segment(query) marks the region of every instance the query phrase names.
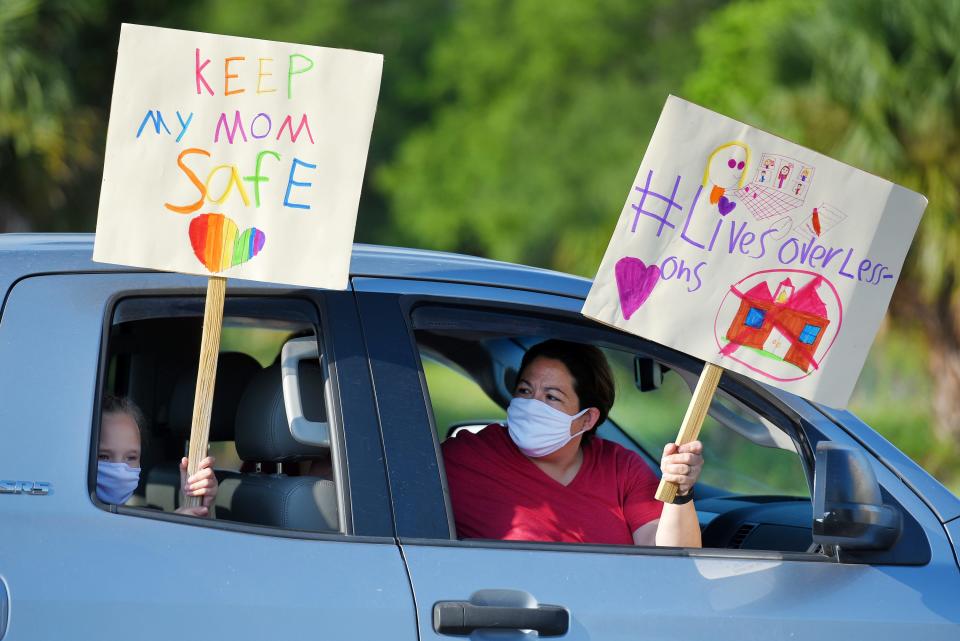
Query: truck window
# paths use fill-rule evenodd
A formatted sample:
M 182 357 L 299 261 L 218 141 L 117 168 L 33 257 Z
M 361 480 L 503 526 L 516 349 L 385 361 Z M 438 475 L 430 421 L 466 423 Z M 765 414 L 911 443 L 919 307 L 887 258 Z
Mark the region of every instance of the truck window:
M 721 390 L 716 393 L 700 434 L 709 463 L 705 465 L 699 481 L 733 495 L 780 495 L 810 498 L 809 489 L 803 466 L 793 442 L 789 436 L 769 421 Z M 611 420 L 633 440 L 653 456 L 659 455 L 665 443 L 675 439 L 699 375 L 671 370 L 665 372 L 658 389 L 641 393 L 635 386 L 633 355 L 627 352 L 607 349 L 605 353 L 617 382 L 618 400 L 611 412 Z
M 240 298 L 226 300 L 209 435 L 209 455 L 214 457 L 218 489 L 212 508 L 215 520 L 313 532 L 343 532 L 339 474 L 337 412 L 330 410 L 331 397 L 319 315 L 315 306 L 305 300 Z M 203 298 L 144 297 L 123 299 L 114 307 L 109 332 L 100 405 L 108 411 L 95 427 L 99 479 L 95 502 L 107 509 L 116 504 L 147 511 L 177 512 L 183 507 L 179 466 L 189 447 L 202 326 Z M 102 466 L 102 461 L 115 456 L 116 444 L 106 442 L 121 431 L 113 425 L 116 413 L 133 416 L 140 437 L 139 478 L 134 487 L 129 466 Z M 291 420 L 312 436 L 306 442 L 293 438 Z M 283 372 L 291 373 L 296 383 L 284 395 Z M 288 419 L 287 407 L 299 407 L 297 415 Z M 298 397 L 293 405 L 287 401 L 290 394 Z M 127 479 L 110 479 L 111 473 Z M 125 483 L 128 491 L 117 491 Z
M 478 431 L 491 423 L 504 421 L 523 354 L 530 347 L 551 337 L 600 346 L 613 372 L 616 385 L 616 400 L 607 421 L 598 431 L 599 436 L 635 451 L 659 477 L 659 461 L 665 444 L 675 439 L 699 374 L 667 361 L 657 361 L 662 376 L 653 387 L 641 391 L 634 362 L 638 355 L 649 360 L 640 340 L 597 328 L 584 329 L 561 318 L 540 318 L 481 310 L 451 311 L 423 306 L 414 310 L 413 323 L 429 398 L 439 441 L 457 437 L 461 430 Z M 805 463 L 795 442 L 795 427 L 781 416 L 767 416 L 721 389 L 717 394 L 699 439 L 704 443 L 704 470 L 698 481 L 695 500 L 705 547 L 712 547 L 805 552 L 811 547 L 809 483 Z

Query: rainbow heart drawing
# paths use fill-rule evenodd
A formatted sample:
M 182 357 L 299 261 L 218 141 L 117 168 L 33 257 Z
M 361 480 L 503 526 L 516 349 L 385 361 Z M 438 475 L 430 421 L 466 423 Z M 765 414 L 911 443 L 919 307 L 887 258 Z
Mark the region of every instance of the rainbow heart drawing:
M 253 227 L 240 232 L 235 222 L 224 214 L 213 214 L 202 214 L 191 221 L 189 228 L 190 241 L 195 254 L 202 264 L 210 271 L 216 273 L 246 262 L 253 258 L 262 250 L 265 243 L 265 233 Z

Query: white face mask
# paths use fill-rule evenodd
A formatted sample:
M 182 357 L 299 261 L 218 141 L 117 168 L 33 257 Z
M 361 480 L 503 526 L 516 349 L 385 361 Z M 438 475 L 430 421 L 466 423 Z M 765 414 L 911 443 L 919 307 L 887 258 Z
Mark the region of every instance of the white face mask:
M 511 401 L 507 411 L 508 433 L 516 445 L 526 456 L 536 458 L 546 456 L 560 449 L 576 436 L 585 432 L 584 429 L 571 436 L 570 431 L 572 421 L 586 413 L 589 408 L 571 416 L 539 400 L 514 397 Z
M 97 486 L 96 490 L 98 498 L 105 503 L 121 505 L 130 499 L 139 482 L 141 468 L 131 468 L 127 463 L 116 463 L 105 461 L 98 461 Z

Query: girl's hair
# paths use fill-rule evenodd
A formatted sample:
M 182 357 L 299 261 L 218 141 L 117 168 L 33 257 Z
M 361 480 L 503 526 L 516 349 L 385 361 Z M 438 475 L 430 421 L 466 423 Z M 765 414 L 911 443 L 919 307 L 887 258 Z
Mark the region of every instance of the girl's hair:
M 102 416 L 111 413 L 121 413 L 129 415 L 136 424 L 142 440 L 145 423 L 144 415 L 140 409 L 129 397 L 119 396 L 109 393 L 104 393 L 102 400 Z
M 573 386 L 579 401 L 579 411 L 593 406 L 599 410 L 600 416 L 594 427 L 583 435 L 583 442 L 589 442 L 600 425 L 606 420 L 615 400 L 615 385 L 613 375 L 602 351 L 595 346 L 555 339 L 551 339 L 528 348 L 522 360 L 518 377 L 518 381 L 526 369 L 536 358 L 543 357 L 558 360 L 566 366 L 573 378 Z

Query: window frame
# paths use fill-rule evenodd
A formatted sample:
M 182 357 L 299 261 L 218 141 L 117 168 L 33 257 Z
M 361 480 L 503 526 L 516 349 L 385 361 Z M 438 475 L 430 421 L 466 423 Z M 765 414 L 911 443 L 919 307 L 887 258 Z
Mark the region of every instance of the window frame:
M 356 364 L 350 362 L 352 391 L 345 391 L 340 384 L 340 367 L 335 355 L 339 343 L 350 351 L 363 348 L 352 291 L 334 292 L 275 287 L 268 284 L 250 287 L 239 284 L 229 292 L 225 301 L 225 318 L 231 302 L 260 302 L 269 306 L 282 306 L 286 300 L 309 306 L 308 323 L 312 325 L 325 366 L 333 397 L 325 399 L 331 436 L 331 461 L 334 468 L 340 532 L 313 532 L 223 520 L 201 518 L 142 507 L 106 504 L 96 496 L 97 450 L 100 436 L 102 399 L 112 369 L 110 360 L 111 332 L 118 309 L 125 300 L 137 299 L 186 301 L 187 313 L 150 316 L 157 319 L 181 317 L 197 318 L 202 322 L 205 290 L 191 287 L 159 287 L 136 291 L 115 290 L 104 306 L 93 410 L 87 484 L 90 500 L 98 509 L 123 515 L 228 531 L 295 539 L 378 543 L 395 543 L 395 532 L 389 501 L 383 500 L 380 508 L 370 505 L 358 506 L 356 502 L 385 497 L 387 489 L 385 476 L 369 464 L 382 459 L 382 452 L 355 446 L 359 465 L 349 465 L 348 454 L 351 440 L 370 441 L 369 434 L 356 434 L 353 439 L 348 437 L 347 412 L 357 408 L 356 397 L 372 396 L 369 380 L 358 376 Z M 356 416 L 356 422 L 376 428 L 370 417 Z M 362 476 L 352 472 L 360 467 Z M 283 313 L 277 313 L 278 320 L 282 320 Z M 253 318 L 271 319 L 267 315 Z
M 533 281 L 517 287 L 489 283 L 485 278 L 467 276 L 463 282 L 431 277 L 396 278 L 377 276 L 354 276 L 353 281 L 360 323 L 369 350 L 373 385 L 378 383 L 376 360 L 386 358 L 394 359 L 392 372 L 402 378 L 406 395 L 400 402 L 377 395 L 377 411 L 381 417 L 381 432 L 399 544 L 422 547 L 479 548 L 514 550 L 667 556 L 691 558 L 715 557 L 732 559 L 821 562 L 874 565 L 922 565 L 930 560 L 930 544 L 925 540 L 923 528 L 900 499 L 891 498 L 902 490 L 899 485 L 886 487 L 897 479 L 887 475 L 880 485 L 885 498 L 898 507 L 911 525 L 892 551 L 853 554 L 848 552 L 835 559 L 818 552 L 801 553 L 743 549 L 705 548 L 667 548 L 528 542 L 457 540 L 453 527 L 445 474 L 440 473 L 439 441 L 427 397 L 423 372 L 417 370 L 418 356 L 409 312 L 412 307 L 422 303 L 489 308 L 510 312 L 517 310 L 574 319 L 591 328 L 606 327 L 585 319 L 580 312 L 586 292 L 566 294 L 542 289 Z M 848 427 L 832 421 L 828 410 L 732 372 L 720 383 L 750 407 L 767 409 L 797 425 L 803 452 L 812 459 L 812 451 L 820 440 L 845 442 L 853 436 Z M 697 359 L 653 343 L 654 353 L 676 355 L 681 361 L 701 365 Z M 408 510 L 416 515 L 420 527 L 415 532 L 406 526 L 411 519 L 401 518 Z M 377 349 L 385 341 L 391 341 L 389 354 L 380 354 Z
M 523 316 L 565 328 L 572 336 L 561 337 L 645 355 L 675 367 L 698 373 L 704 363 L 688 355 L 596 323 L 575 312 L 558 309 L 548 309 L 532 304 L 476 299 L 465 300 L 443 295 L 408 294 L 397 296 L 400 310 L 407 325 L 410 341 L 416 356 L 422 394 L 437 459 L 441 468 L 443 464 L 437 432 L 415 332 L 420 329 L 413 315 L 419 309 L 427 307 L 446 307 L 476 319 L 478 311 L 503 316 Z M 757 383 L 731 372 L 721 380 L 720 387 L 750 409 L 782 429 L 794 442 L 812 496 L 814 450 L 805 432 L 806 422 L 787 407 L 766 395 Z M 637 554 L 677 554 L 675 549 L 654 547 L 503 541 L 457 540 L 444 470 L 441 476 L 450 535 L 446 538 L 410 537 L 399 531 L 401 543 L 431 545 L 556 550 L 584 552 L 611 552 L 623 547 L 622 552 Z M 823 554 L 741 549 L 707 548 L 695 554 L 731 558 L 793 558 L 807 560 L 823 560 Z M 783 425 L 794 431 L 792 435 Z

